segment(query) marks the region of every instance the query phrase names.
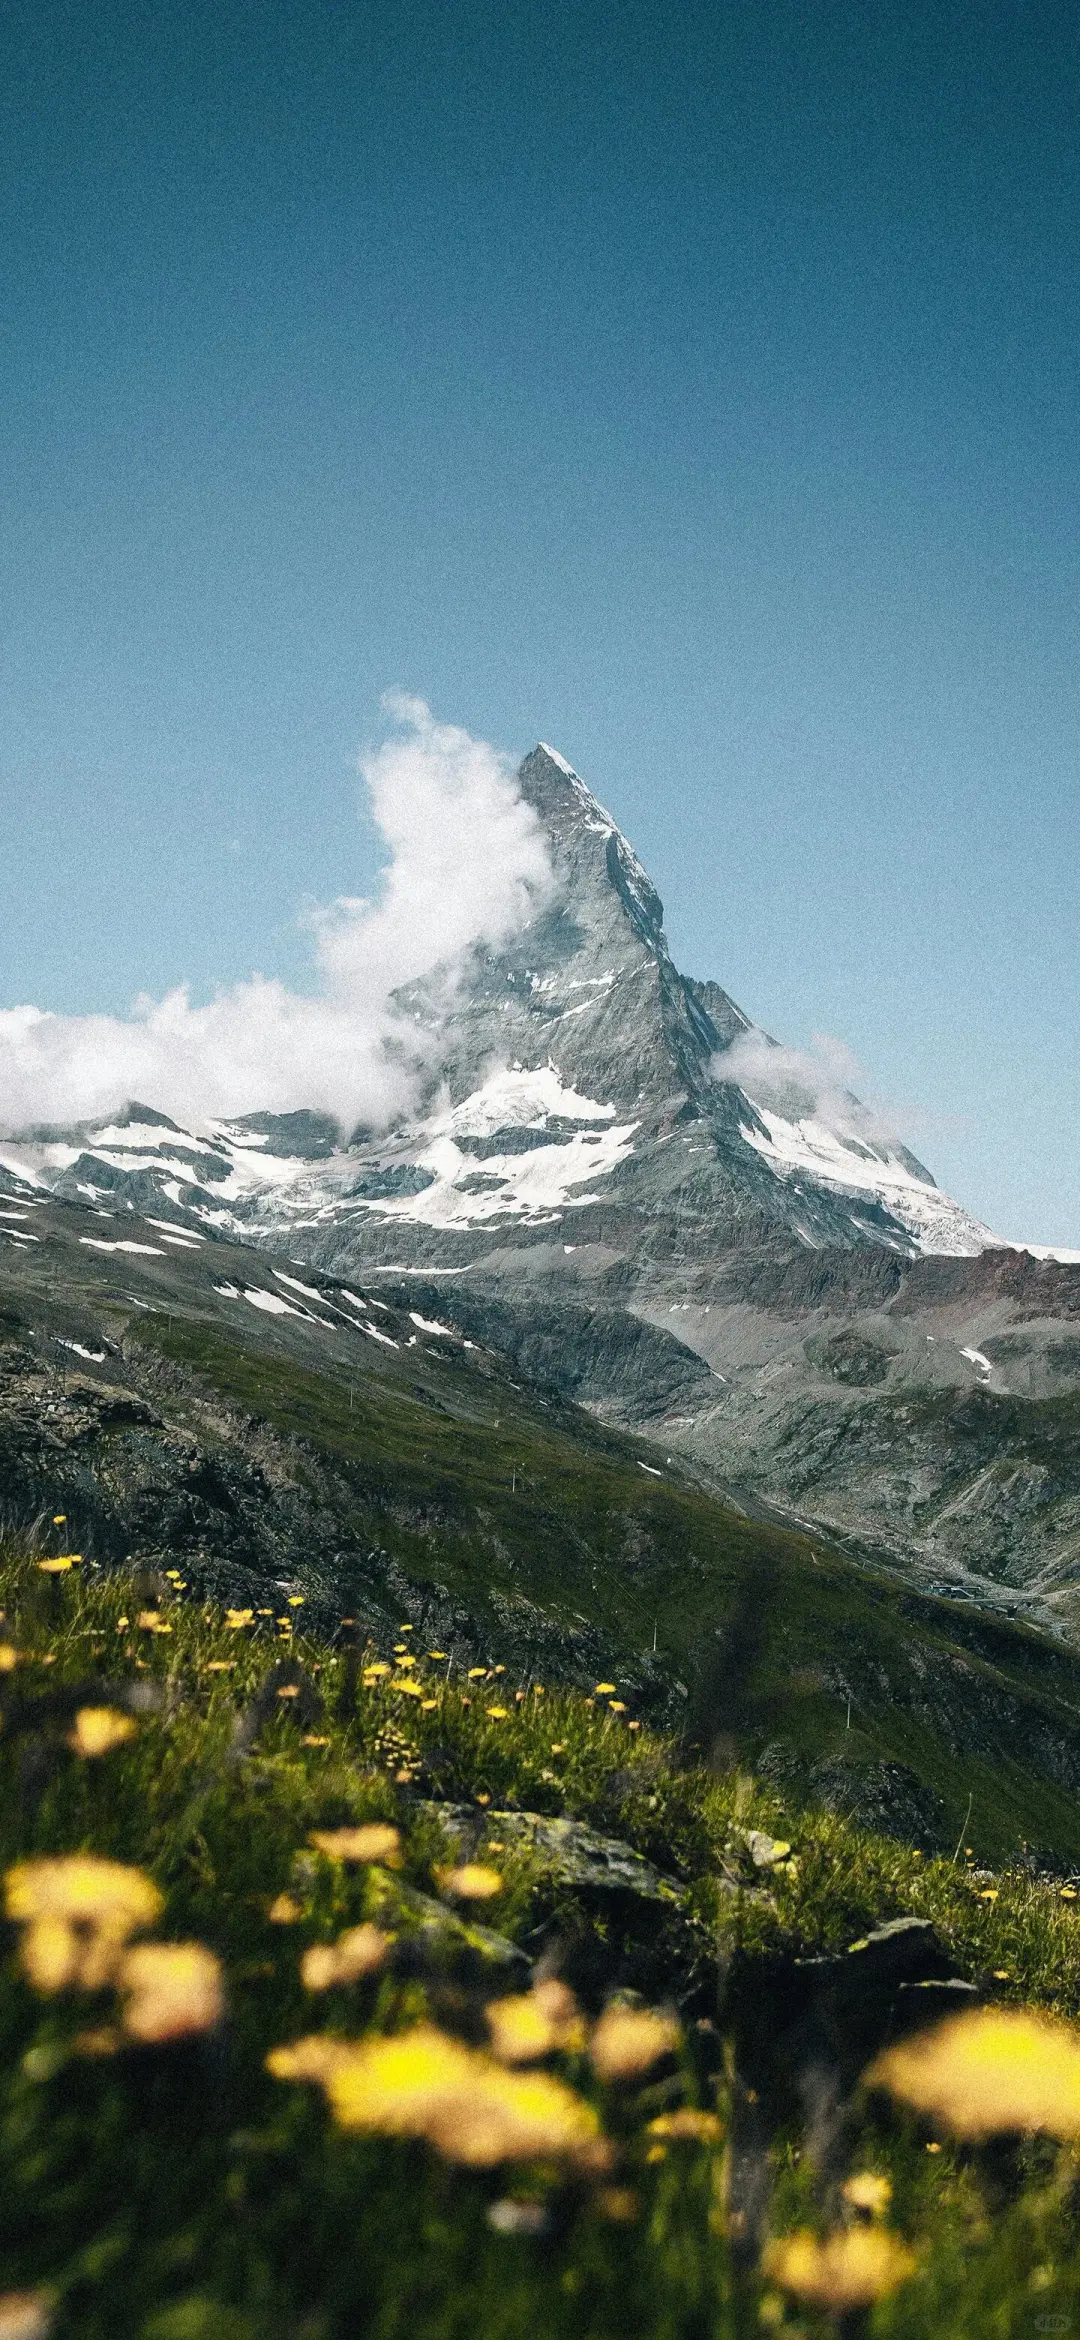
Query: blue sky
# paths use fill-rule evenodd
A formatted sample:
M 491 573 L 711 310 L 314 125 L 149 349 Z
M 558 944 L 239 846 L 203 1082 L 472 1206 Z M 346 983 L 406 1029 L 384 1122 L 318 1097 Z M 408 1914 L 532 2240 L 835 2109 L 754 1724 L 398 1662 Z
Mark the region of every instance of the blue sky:
M 421 693 L 443 717 L 517 751 L 543 735 L 575 762 L 632 837 L 664 896 L 674 952 L 791 1044 L 822 1030 L 843 1037 L 942 1181 L 1006 1234 L 1080 1246 L 1078 984 L 1080 21 L 1067 6 L 769 5 L 353 0 L 112 0 L 109 8 L 11 0 L 0 39 L 0 198 L 6 223 L 0 323 L 0 793 L 4 814 L 0 1003 L 111 1011 L 187 978 L 200 998 L 251 970 L 306 980 L 300 903 L 371 884 L 378 854 L 360 805 L 355 761 L 389 685 Z

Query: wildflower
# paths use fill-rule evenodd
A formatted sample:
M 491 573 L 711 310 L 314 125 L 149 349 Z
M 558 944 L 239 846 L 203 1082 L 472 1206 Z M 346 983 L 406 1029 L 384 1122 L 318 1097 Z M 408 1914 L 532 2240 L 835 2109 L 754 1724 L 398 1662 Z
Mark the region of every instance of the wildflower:
M 88 1759 L 102 1755 L 137 1736 L 137 1724 L 130 1716 L 107 1706 L 88 1706 L 78 1710 L 72 1731 L 68 1734 L 68 1743 L 76 1753 Z
M 405 1671 L 416 1666 L 418 1661 L 415 1655 L 403 1650 L 394 1652 L 398 1663 L 399 1671 Z
M 401 1847 L 400 1832 L 393 1824 L 371 1823 L 365 1825 L 310 1832 L 308 1842 L 330 1858 L 350 1862 L 373 1863 L 396 1867 L 401 1865 Z
M 864 2170 L 852 2176 L 845 2183 L 842 2189 L 844 2199 L 851 2207 L 872 2217 L 882 2217 L 892 2197 L 892 2184 L 886 2175 Z
M 279 1699 L 286 1700 L 292 1700 L 299 1697 L 299 1684 L 286 1684 L 278 1687 L 276 1694 Z
M 962 2137 L 979 2137 L 1016 2130 L 1042 2130 L 1063 2139 L 1080 2136 L 1080 2039 L 1072 2027 L 1060 2020 L 1019 2010 L 984 2008 L 954 2017 L 881 2055 L 864 2075 L 871 2086 L 882 2086 L 921 2113 L 938 2118 Z
M 0 1643 L 0 1673 L 6 1674 L 14 1670 L 19 1660 L 19 1653 L 13 1645 L 6 1643 Z
M 594 2030 L 590 2047 L 591 2060 L 602 2081 L 617 2081 L 637 2078 L 676 2048 L 679 2038 L 678 2026 L 671 2018 L 654 2011 L 612 2003 L 605 2009 Z
M 468 1670 L 468 1680 L 474 1680 L 484 1679 L 487 1669 L 482 1666 L 478 1666 Z
M 508 1711 L 505 1707 L 499 1706 L 490 1706 L 485 1711 L 488 1718 L 497 1720 L 508 1719 Z
M 1074 1886 L 1064 1885 L 1059 1890 L 1059 1897 L 1063 1899 L 1070 1900 L 1077 1898 L 1077 1890 Z
M 718 2141 L 721 2135 L 720 2123 L 716 2115 L 685 2106 L 652 2119 L 647 2126 L 647 2135 L 669 2141 L 693 2141 L 709 2143 Z
M 0 2294 L 0 2340 L 46 2340 L 53 2323 L 52 2302 L 49 2294 L 40 2290 L 30 2291 L 13 2291 Z
M 421 1700 L 423 1696 L 422 1686 L 406 1676 L 390 1681 L 388 1686 L 391 1691 Z
M 267 1914 L 270 1922 L 282 1925 L 290 1925 L 299 1921 L 305 1915 L 302 1906 L 290 1893 L 281 1892 L 271 1903 Z
M 607 2164 L 594 2111 L 562 2082 L 547 2074 L 509 2073 L 484 2051 L 473 2049 L 426 2023 L 399 2035 L 353 2042 L 309 2040 L 270 2054 L 268 2067 L 279 2078 L 314 2078 L 325 2090 L 338 2125 L 353 2131 L 424 2138 L 448 2159 L 474 2167 L 492 2167 L 509 2160 L 557 2159 L 593 2167 Z
M 447 1653 L 437 1650 L 427 1651 L 427 1655 L 430 1660 L 442 1662 L 447 1658 Z
M 563 1755 L 566 1751 L 565 1743 L 559 1742 L 552 1742 L 550 1748 L 550 1752 L 554 1755 Z
M 371 1664 L 364 1669 L 362 1678 L 366 1687 L 381 1678 L 390 1675 L 392 1671 L 391 1665 L 382 1661 Z
M 627 1727 L 629 1731 L 636 1732 L 640 1730 L 641 1726 L 640 1722 L 636 1720 L 631 1720 Z
M 39 1570 L 52 1575 L 58 1575 L 69 1572 L 74 1566 L 81 1564 L 82 1554 L 65 1554 L 42 1560 L 37 1563 Z
M 609 1682 L 602 1682 L 595 1685 L 594 1695 L 601 1696 L 614 1695 L 616 1692 L 616 1684 Z
M 609 1700 L 609 1706 L 611 1713 L 620 1714 L 627 1712 L 625 1702 L 615 1699 Z
M 553 1978 L 536 1984 L 529 1993 L 496 1999 L 487 2007 L 487 2021 L 494 2054 L 501 2062 L 514 2065 L 535 2062 L 557 2049 L 576 2049 L 584 2045 L 584 2028 L 573 1992 L 564 1983 Z
M 155 1921 L 164 1904 L 157 1886 L 140 1870 L 88 1854 L 36 1858 L 18 1863 L 6 1873 L 6 1915 L 26 1927 L 22 1948 L 23 1962 L 33 1986 L 45 1994 L 72 1987 L 95 1991 L 110 1981 L 130 1935 Z
M 234 1670 L 237 1662 L 233 1660 L 228 1661 L 219 1659 L 206 1661 L 203 1671 L 214 1672 Z
M 252 1625 L 254 1618 L 254 1611 L 250 1608 L 230 1608 L 226 1609 L 224 1621 L 226 1627 L 231 1630 L 239 1630 Z
M 288 1606 L 294 1607 L 305 1604 L 306 1596 L 299 1595 L 288 1596 Z
M 987 1902 L 995 1902 L 999 1896 L 999 1890 L 992 1888 L 981 1890 L 977 1897 Z
M 842 2314 L 867 2306 L 899 2287 L 914 2271 L 916 2263 L 913 2253 L 896 2235 L 876 2227 L 858 2226 L 834 2233 L 821 2243 L 809 2230 L 802 2230 L 768 2246 L 762 2262 L 770 2279 L 805 2302 Z
M 324 1748 L 331 1744 L 330 1738 L 326 1735 L 314 1734 L 303 1734 L 301 1743 L 305 1746 L 311 1747 Z
M 52 1524 L 57 1525 L 66 1524 L 67 1515 L 63 1514 L 53 1515 Z
M 436 1710 L 438 1702 L 436 1699 L 427 1699 L 422 1701 L 420 1711 L 425 1712 L 430 1712 Z
M 116 1624 L 116 1631 L 121 1632 L 126 1631 L 129 1627 L 130 1619 L 125 1615 L 118 1618 Z
M 148 1631 L 156 1631 L 162 1623 L 160 1611 L 153 1609 L 147 1609 L 138 1613 L 136 1620 L 137 1627 L 141 1630 Z
M 469 1862 L 458 1866 L 436 1868 L 434 1874 L 440 1889 L 458 1899 L 482 1901 L 495 1897 L 503 1891 L 503 1878 L 494 1868 L 478 1862 Z
M 317 1993 L 337 1984 L 349 1983 L 375 1971 L 385 1962 L 389 1946 L 388 1937 L 372 1924 L 365 1923 L 344 1931 L 333 1943 L 311 1945 L 301 1960 L 301 1978 L 306 1989 Z
M 125 1999 L 123 2025 L 128 2036 L 147 2043 L 158 2043 L 211 2030 L 220 2022 L 224 2008 L 221 1967 L 217 1957 L 199 1942 L 169 1944 L 156 1943 L 139 1945 L 125 1953 L 118 1980 Z
M 535 1684 L 533 1687 L 533 1695 L 536 1697 L 542 1697 L 546 1695 L 546 1691 L 544 1685 Z

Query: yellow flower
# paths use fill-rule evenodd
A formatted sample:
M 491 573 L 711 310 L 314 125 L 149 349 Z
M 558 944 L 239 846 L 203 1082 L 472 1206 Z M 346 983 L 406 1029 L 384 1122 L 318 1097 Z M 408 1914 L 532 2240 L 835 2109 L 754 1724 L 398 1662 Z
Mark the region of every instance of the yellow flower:
M 626 1712 L 626 1703 L 616 1699 L 611 1699 L 609 1702 L 609 1708 L 612 1713 L 620 1714 Z
M 230 1608 L 226 1609 L 224 1621 L 226 1627 L 231 1630 L 238 1630 L 250 1626 L 254 1620 L 254 1611 L 250 1608 Z
M 365 1686 L 391 1674 L 392 1670 L 389 1664 L 380 1661 L 371 1664 L 364 1669 L 363 1679 Z
M 40 1571 L 54 1575 L 58 1575 L 68 1572 L 76 1565 L 81 1564 L 82 1554 L 66 1554 L 42 1560 L 36 1563 Z
M 446 2158 L 473 2167 L 493 2167 L 507 2160 L 557 2159 L 601 2168 L 609 2157 L 599 2137 L 595 2112 L 564 2084 L 548 2074 L 511 2074 L 482 2050 L 473 2049 L 426 2023 L 403 2034 L 355 2042 L 308 2040 L 272 2053 L 267 2064 L 276 2077 L 314 2079 L 324 2088 L 339 2126 L 354 2131 L 424 2138 Z
M 214 1672 L 230 1670 L 235 1670 L 236 1661 L 218 1660 L 206 1661 L 203 1671 Z
M 491 1719 L 508 1719 L 508 1711 L 505 1707 L 499 1706 L 489 1706 L 485 1711 L 487 1716 Z
M 566 1752 L 565 1743 L 559 1742 L 553 1742 L 550 1746 L 550 1752 L 554 1755 L 560 1755 Z
M 162 1622 L 160 1611 L 153 1609 L 147 1609 L 138 1613 L 136 1620 L 137 1627 L 142 1630 L 149 1631 L 156 1631 Z
M 443 1652 L 440 1650 L 432 1650 L 427 1652 L 428 1659 L 435 1661 L 445 1661 L 448 1653 Z
M 416 1666 L 419 1662 L 414 1654 L 403 1648 L 395 1649 L 394 1655 L 397 1661 L 399 1670 L 405 1670 Z
M 137 1736 L 138 1726 L 132 1718 L 109 1706 L 86 1706 L 77 1712 L 73 1729 L 68 1736 L 68 1744 L 81 1756 L 91 1758 L 102 1755 Z
M 305 1604 L 306 1596 L 300 1595 L 288 1596 L 288 1606 L 293 1607 Z
M 293 1896 L 286 1892 L 281 1892 L 271 1903 L 267 1914 L 270 1922 L 282 1925 L 288 1925 L 298 1922 L 304 1915 L 303 1907 Z
M 5 1878 L 7 1916 L 26 1927 L 22 1947 L 23 1962 L 33 1986 L 45 1994 L 71 1987 L 96 1990 L 110 1982 L 130 1935 L 155 1921 L 163 1906 L 162 1895 L 143 1871 L 86 1854 L 24 1860 L 9 1870 Z
M 0 1674 L 5 1674 L 14 1670 L 19 1661 L 19 1653 L 13 1645 L 6 1643 L 0 1643 Z
M 483 1863 L 469 1862 L 458 1866 L 436 1868 L 434 1874 L 440 1889 L 459 1899 L 481 1901 L 496 1897 L 503 1889 L 503 1879 L 497 1871 Z
M 310 1832 L 308 1842 L 331 1858 L 349 1862 L 376 1863 L 396 1867 L 402 1863 L 400 1832 L 395 1826 L 379 1823 Z
M 721 2125 L 716 2115 L 686 2107 L 656 2117 L 647 2124 L 647 2134 L 661 2139 L 680 2141 L 687 2140 L 710 2143 L 718 2141 L 721 2135 Z
M 66 1524 L 67 1515 L 63 1514 L 53 1515 L 52 1524 L 58 1525 L 61 1524 Z
M 29 2291 L 7 2292 L 0 2294 L 0 2340 L 46 2340 L 53 2325 L 52 2299 L 47 2292 Z
M 576 2049 L 584 2045 L 584 2028 L 573 1992 L 567 1985 L 553 1978 L 539 1983 L 527 1994 L 512 1995 L 490 2002 L 486 2011 L 494 2055 L 505 2064 L 533 2063 L 557 2049 Z
M 438 1703 L 437 1699 L 426 1699 L 421 1701 L 421 1712 L 430 1712 L 436 1710 Z
M 422 1700 L 423 1694 L 422 1686 L 406 1676 L 391 1680 L 388 1687 L 391 1691 Z
M 123 2027 L 129 2036 L 147 2043 L 158 2043 L 211 2030 L 220 2022 L 224 2009 L 221 1968 L 216 1956 L 200 1943 L 142 1944 L 126 1952 L 118 1978 L 125 2000 Z
M 921 2113 L 939 2119 L 961 2136 L 978 2137 L 1016 2130 L 1042 2130 L 1063 2139 L 1080 2136 L 1080 2039 L 1073 2027 L 1057 2019 L 1020 2010 L 984 2008 L 959 2015 L 881 2054 L 865 2076 L 870 2085 L 883 2087 Z
M 334 1985 L 349 1983 L 375 1971 L 385 1962 L 389 1946 L 389 1938 L 371 1923 L 365 1923 L 347 1930 L 331 1943 L 313 1945 L 305 1952 L 301 1962 L 301 1978 L 306 1989 L 315 1992 L 322 1991 Z
M 614 1683 L 608 1682 L 602 1682 L 595 1685 L 594 1695 L 614 1695 L 617 1687 Z
M 653 2011 L 612 2003 L 605 2009 L 594 2030 L 589 2050 L 594 2068 L 602 2081 L 617 2081 L 639 2077 L 677 2047 L 680 2035 L 678 2027 L 672 2018 Z
M 880 2228 L 863 2225 L 836 2232 L 822 2242 L 806 2229 L 771 2244 L 763 2255 L 763 2268 L 770 2279 L 808 2303 L 843 2314 L 868 2305 L 895 2289 L 915 2271 L 915 2256 L 897 2236 Z
M 468 1670 L 468 1680 L 477 1680 L 485 1677 L 487 1670 L 484 1666 L 478 1666 Z
M 850 2206 L 873 2217 L 883 2216 L 892 2196 L 892 2183 L 886 2175 L 864 2170 L 852 2176 L 845 2183 L 842 2189 L 843 2196 Z
M 303 1735 L 301 1743 L 305 1746 L 312 1747 L 324 1748 L 332 1744 L 328 1735 L 308 1733 Z

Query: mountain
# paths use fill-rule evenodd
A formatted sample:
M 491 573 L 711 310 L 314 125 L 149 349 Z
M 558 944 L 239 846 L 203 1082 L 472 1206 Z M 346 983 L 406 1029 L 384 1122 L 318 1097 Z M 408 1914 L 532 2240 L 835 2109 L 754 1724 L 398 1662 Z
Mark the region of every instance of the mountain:
M 1019 1836 L 1069 1864 L 1080 1858 L 1080 1656 L 1039 1632 L 924 1593 L 734 1497 L 699 1463 L 597 1420 L 406 1292 L 389 1301 L 385 1279 L 342 1281 L 208 1233 L 178 1235 L 133 1212 L 107 1223 L 97 1207 L 27 1191 L 0 1257 L 0 1522 L 7 1534 L 64 1536 L 88 1570 L 133 1563 L 152 1602 L 171 1568 L 194 1598 L 222 1599 L 273 1616 L 298 1597 L 312 1629 L 394 1642 L 403 1617 L 460 1669 L 500 1661 L 516 1679 L 582 1687 L 611 1679 L 632 1716 L 666 1723 L 724 1761 L 747 1759 L 796 1799 L 807 1793 L 925 1845 L 952 1849 L 970 1806 L 983 1850 L 1010 1857 Z M 637 1325 L 643 1380 L 658 1382 L 686 1355 L 665 1333 Z
M 1080 1268 L 1004 1247 L 851 1097 L 825 1111 L 800 1089 L 788 1057 L 717 985 L 680 974 L 665 943 L 661 902 L 627 840 L 565 760 L 541 744 L 523 762 L 518 782 L 545 828 L 555 880 L 549 903 L 504 951 L 477 950 L 451 992 L 419 984 L 397 995 L 404 1037 L 423 1032 L 435 1068 L 409 1119 L 388 1133 L 342 1132 L 313 1111 L 186 1127 L 141 1104 L 94 1128 L 32 1131 L 0 1151 L 15 1194 L 54 1192 L 107 1215 L 147 1214 L 166 1249 L 199 1232 L 346 1278 L 377 1278 L 390 1306 L 412 1298 L 611 1422 L 644 1427 L 727 1483 L 939 1587 L 1072 1629 L 1080 1614 Z M 10 1241 L 30 1238 L 8 1212 Z

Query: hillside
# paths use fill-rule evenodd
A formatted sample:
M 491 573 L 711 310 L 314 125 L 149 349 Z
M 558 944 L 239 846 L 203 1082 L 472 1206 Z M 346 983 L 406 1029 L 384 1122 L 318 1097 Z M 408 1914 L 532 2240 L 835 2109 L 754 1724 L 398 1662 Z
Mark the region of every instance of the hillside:
M 691 1745 L 721 1762 L 751 1761 L 793 1796 L 823 1799 L 928 1847 L 952 1845 L 962 1828 L 986 1857 L 1009 1858 L 1024 1839 L 1051 1863 L 1080 1857 L 1080 1663 L 1066 1646 L 1000 1618 L 910 1590 L 897 1576 L 762 1515 L 679 1456 L 602 1423 L 542 1385 L 517 1379 L 502 1354 L 416 1306 L 286 1267 L 227 1242 L 176 1236 L 131 1214 L 106 1223 L 94 1208 L 54 1201 L 35 1210 L 36 1239 L 0 1261 L 0 1497 L 8 1525 L 23 1532 L 62 1511 L 78 1548 L 103 1565 L 179 1566 L 198 1591 L 252 1607 L 302 1592 L 312 1624 L 329 1631 L 344 1612 L 380 1635 L 403 1606 L 458 1665 L 486 1662 L 493 1648 L 520 1673 L 580 1686 L 613 1674 L 641 1717 L 679 1728 Z M 673 1343 L 639 1326 L 647 1371 L 669 1370 Z

